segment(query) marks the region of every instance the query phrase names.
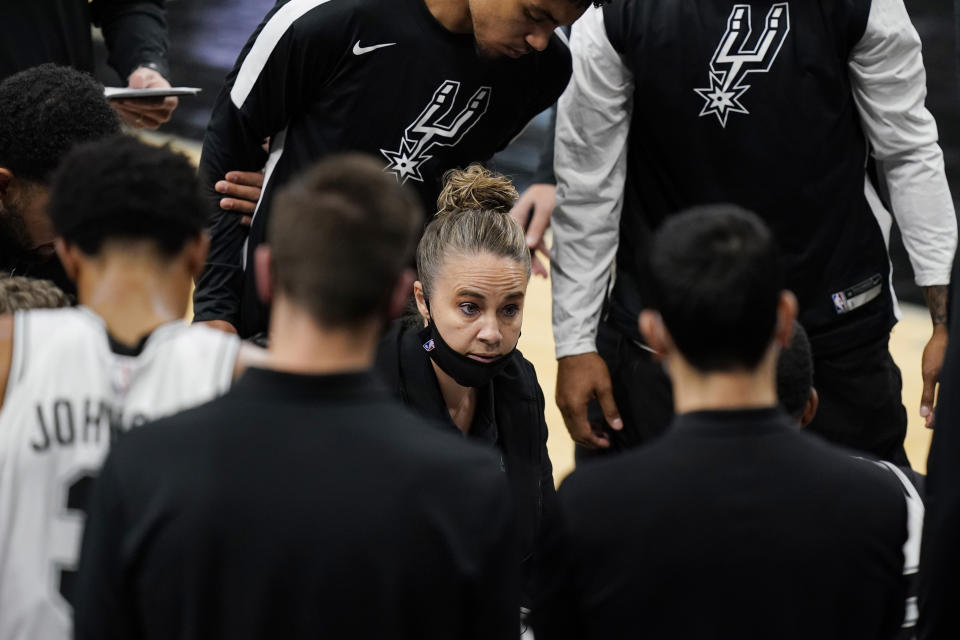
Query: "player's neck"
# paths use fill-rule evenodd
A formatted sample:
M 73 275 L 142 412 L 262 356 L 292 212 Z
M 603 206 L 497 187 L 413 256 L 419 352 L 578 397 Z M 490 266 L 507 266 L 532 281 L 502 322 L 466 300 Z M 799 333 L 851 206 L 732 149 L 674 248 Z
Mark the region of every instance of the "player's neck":
M 162 324 L 184 318 L 190 294 L 191 275 L 186 266 L 178 262 L 161 265 L 147 256 L 141 257 L 131 254 L 120 254 L 86 264 L 79 274 L 77 284 L 79 302 L 96 312 L 104 321 L 110 334 L 121 343 L 133 345 Z
M 473 33 L 473 25 L 467 0 L 424 0 L 429 11 L 442 26 L 453 33 Z
M 697 370 L 679 355 L 675 355 L 669 359 L 668 368 L 674 392 L 674 405 L 676 413 L 680 414 L 694 411 L 746 409 L 777 406 L 775 379 L 776 350 L 771 349 L 757 368 L 751 371 L 744 370 L 704 373 Z
M 372 366 L 378 338 L 378 325 L 372 321 L 365 326 L 344 328 L 330 328 L 319 325 L 309 313 L 279 297 L 272 304 L 268 356 L 264 366 L 270 369 L 308 375 L 324 375 L 357 372 L 367 370 Z

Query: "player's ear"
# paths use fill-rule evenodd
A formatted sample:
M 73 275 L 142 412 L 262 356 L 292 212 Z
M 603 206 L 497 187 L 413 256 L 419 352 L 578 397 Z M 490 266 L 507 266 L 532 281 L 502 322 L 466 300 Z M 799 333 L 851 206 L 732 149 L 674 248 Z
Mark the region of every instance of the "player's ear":
M 811 387 L 810 393 L 809 395 L 800 420 L 801 427 L 806 427 L 815 417 L 819 404 L 819 396 L 815 388 Z
M 794 323 L 797 316 L 798 304 L 796 297 L 790 290 L 782 290 L 780 295 L 777 307 L 777 323 L 775 329 L 775 339 L 782 348 L 787 348 L 791 341 L 794 329 Z
M 57 237 L 54 241 L 54 245 L 57 255 L 60 260 L 66 274 L 70 280 L 76 283 L 78 281 L 81 259 L 79 249 L 74 245 L 70 244 L 61 237 Z
M 267 304 L 271 302 L 274 294 L 273 287 L 273 278 L 272 253 L 268 245 L 262 244 L 256 248 L 254 256 L 255 281 L 257 293 L 261 301 Z
M 14 175 L 8 168 L 0 166 L 0 209 L 2 209 L 4 201 L 9 197 L 8 193 L 14 180 Z
M 658 360 L 662 360 L 672 349 L 672 340 L 659 312 L 652 310 L 645 310 L 640 313 L 638 320 L 639 330 L 650 348 L 654 350 Z
M 398 278 L 390 299 L 388 310 L 388 318 L 392 320 L 399 317 L 403 314 L 413 288 L 415 277 L 413 269 L 409 268 L 405 268 Z

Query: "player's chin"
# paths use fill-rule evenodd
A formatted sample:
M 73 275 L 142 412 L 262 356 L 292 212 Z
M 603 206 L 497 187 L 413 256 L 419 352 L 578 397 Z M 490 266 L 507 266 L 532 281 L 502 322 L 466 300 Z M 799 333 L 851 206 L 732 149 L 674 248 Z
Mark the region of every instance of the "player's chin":
M 512 50 L 508 47 L 481 41 L 476 41 L 475 44 L 477 54 L 486 59 L 493 60 L 501 60 L 518 56 L 512 54 Z

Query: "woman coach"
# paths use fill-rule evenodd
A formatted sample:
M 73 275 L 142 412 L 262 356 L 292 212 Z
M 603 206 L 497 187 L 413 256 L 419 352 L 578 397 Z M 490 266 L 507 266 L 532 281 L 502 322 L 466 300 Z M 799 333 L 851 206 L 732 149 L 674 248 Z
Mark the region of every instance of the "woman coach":
M 555 496 L 551 463 L 546 449 L 547 429 L 544 417 L 544 398 L 533 367 L 516 348 L 521 329 L 525 294 L 532 263 L 522 227 L 508 215 L 518 193 L 509 180 L 474 164 L 467 169 L 448 172 L 438 203 L 439 212 L 426 229 L 417 249 L 418 280 L 414 285 L 416 313 L 392 326 L 381 342 L 376 365 L 381 375 L 403 402 L 449 429 L 497 448 L 513 489 L 525 579 L 524 599 L 529 602 L 530 569 L 545 510 L 551 509 Z

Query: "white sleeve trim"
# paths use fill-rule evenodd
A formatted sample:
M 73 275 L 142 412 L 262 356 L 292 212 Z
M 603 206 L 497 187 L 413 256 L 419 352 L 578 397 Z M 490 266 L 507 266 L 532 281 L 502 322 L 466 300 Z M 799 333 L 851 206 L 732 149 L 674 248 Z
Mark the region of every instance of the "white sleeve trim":
M 273 15 L 260 32 L 242 64 L 230 93 L 231 99 L 235 107 L 239 109 L 244 104 L 266 65 L 277 44 L 294 22 L 311 10 L 330 0 L 291 0 Z
M 949 284 L 953 258 L 957 243 L 957 226 L 952 198 L 946 180 L 942 150 L 939 145 L 936 122 L 925 106 L 926 80 L 919 37 L 901 0 L 873 0 L 865 33 L 852 52 L 849 67 L 853 96 L 887 190 L 893 214 L 900 228 L 919 286 Z
M 626 151 L 632 107 L 633 81 L 631 74 L 607 38 L 602 9 L 592 6 L 573 26 L 570 41 L 573 69 L 571 81 L 558 102 L 555 153 L 555 170 L 557 181 L 557 203 L 552 217 L 553 245 L 551 256 L 551 274 L 553 297 L 553 326 L 557 358 L 594 351 L 597 327 L 619 240 L 619 225 L 626 174 Z

